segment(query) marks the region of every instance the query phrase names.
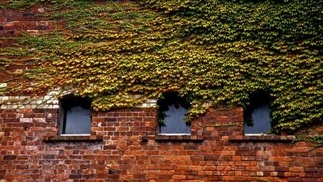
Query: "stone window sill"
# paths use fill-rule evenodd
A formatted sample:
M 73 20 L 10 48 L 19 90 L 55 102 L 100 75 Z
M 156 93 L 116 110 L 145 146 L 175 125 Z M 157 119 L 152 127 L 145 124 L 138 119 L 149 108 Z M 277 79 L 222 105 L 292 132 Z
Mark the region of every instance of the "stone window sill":
M 199 136 L 183 135 L 156 135 L 155 137 L 155 141 L 160 142 L 166 142 L 170 141 L 179 142 L 201 142 L 205 139 L 204 138 L 203 136 Z
M 103 136 L 99 136 L 81 135 L 63 135 L 61 136 L 52 136 L 44 137 L 43 141 L 48 143 L 59 142 L 99 142 L 103 141 Z
M 283 136 L 279 135 L 275 135 L 269 134 L 271 135 L 253 135 L 247 136 L 249 135 L 241 136 L 235 136 L 229 137 L 229 141 L 234 142 L 249 142 L 247 141 L 256 142 L 291 142 L 295 140 L 297 138 L 293 135 L 289 135 Z

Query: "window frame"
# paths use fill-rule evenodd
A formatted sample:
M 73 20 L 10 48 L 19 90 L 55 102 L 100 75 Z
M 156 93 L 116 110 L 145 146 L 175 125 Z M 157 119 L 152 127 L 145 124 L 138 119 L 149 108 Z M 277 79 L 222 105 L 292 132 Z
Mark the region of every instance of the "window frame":
M 249 105 L 245 107 L 244 114 L 243 134 L 246 136 L 255 136 L 268 135 L 273 127 L 272 128 L 271 107 L 271 100 L 272 100 L 269 93 L 264 91 L 260 91 L 250 95 L 250 103 Z M 262 122 L 262 124 L 269 124 L 269 127 L 265 127 L 266 131 L 262 132 L 258 132 L 254 130 L 253 131 L 251 127 L 251 130 L 252 131 L 246 132 L 246 127 L 250 127 L 251 126 L 247 126 L 249 121 L 253 126 L 255 122 Z M 255 111 L 260 109 L 264 107 L 266 107 L 269 109 L 265 109 L 265 113 L 267 115 L 268 113 L 269 117 L 270 118 L 260 119 L 262 120 L 253 121 L 253 116 Z M 264 112 L 264 111 L 257 111 L 260 112 Z M 264 123 L 261 121 L 265 120 Z
M 190 105 L 186 98 L 187 97 L 181 97 L 178 92 L 165 92 L 157 101 L 157 110 L 158 114 L 157 119 L 157 133 L 158 135 L 169 136 L 191 136 L 192 130 L 191 123 L 187 123 L 185 120 L 187 114 L 190 108 Z M 168 112 L 169 111 L 169 107 L 173 107 L 177 110 L 182 108 L 186 110 L 183 117 L 183 120 L 178 120 L 174 121 L 170 124 L 174 124 L 174 122 L 182 122 L 188 127 L 188 130 L 190 131 L 181 133 L 182 132 L 163 132 L 162 129 L 162 122 L 166 122 L 164 121 L 160 121 L 165 119 L 164 112 Z M 168 107 L 167 108 L 167 109 L 164 108 Z M 180 126 L 183 127 L 185 126 Z
M 76 96 L 75 96 L 71 94 L 63 96 L 60 100 L 59 98 L 59 116 L 58 121 L 59 119 L 59 125 L 58 132 L 59 136 L 89 136 L 91 135 L 92 115 L 91 104 L 91 100 L 87 98 Z M 89 120 L 85 122 L 89 122 L 89 128 L 87 128 L 85 129 L 90 131 L 86 133 L 72 133 L 66 132 L 67 116 L 67 111 L 69 108 L 73 108 L 74 107 L 80 107 L 84 109 L 89 111 Z M 71 104 L 70 101 L 76 101 L 76 103 Z

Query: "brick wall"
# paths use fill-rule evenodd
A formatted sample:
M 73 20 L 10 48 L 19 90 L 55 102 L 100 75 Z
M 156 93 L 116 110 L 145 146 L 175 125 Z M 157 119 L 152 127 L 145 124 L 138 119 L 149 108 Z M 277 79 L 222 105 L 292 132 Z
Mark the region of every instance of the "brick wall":
M 1 106 L 0 113 L 0 182 L 11 181 L 45 181 L 138 181 L 277 181 L 306 181 L 310 182 L 323 181 L 323 149 L 312 150 L 313 146 L 308 143 L 300 142 L 292 144 L 293 136 L 242 136 L 243 112 L 241 108 L 223 109 L 210 109 L 207 114 L 192 121 L 192 136 L 158 136 L 156 132 L 157 128 L 156 107 L 146 107 L 134 109 L 123 109 L 106 112 L 92 113 L 91 135 L 79 137 L 64 137 L 58 136 L 58 107 L 45 107 L 41 109 L 34 109 L 34 107 L 19 109 L 14 104 L 9 107 Z M 63 24 L 59 21 L 55 26 L 51 21 L 36 15 L 41 14 L 46 10 L 42 7 L 34 7 L 24 11 L 0 9 L 0 47 L 11 45 L 15 42 L 15 38 L 25 32 L 36 35 L 44 32 L 62 28 Z M 4 73 L 0 71 L 0 81 L 4 79 Z
M 0 181 L 122 181 L 307 181 L 311 182 L 318 181 L 323 181 L 323 149 L 310 150 L 314 147 L 302 142 L 291 144 L 292 136 L 268 136 L 248 137 L 242 135 L 243 112 L 241 108 L 231 109 L 210 109 L 207 114 L 196 119 L 192 123 L 192 136 L 179 137 L 173 136 L 158 136 L 156 132 L 156 108 L 139 108 L 135 109 L 123 109 L 106 112 L 92 113 L 91 135 L 79 137 L 61 137 L 57 135 L 58 109 L 0 109 Z
M 34 35 L 36 36 L 47 32 L 51 32 L 55 30 L 63 28 L 63 24 L 61 21 L 57 21 L 49 20 L 44 14 L 46 11 L 46 7 L 40 6 L 36 6 L 25 10 L 7 9 L 0 9 L 0 49 L 8 46 L 15 47 L 17 42 L 18 38 L 24 34 Z M 12 58 L 17 60 L 14 65 L 6 66 L 6 72 L 2 69 L 6 63 L 0 61 L 0 84 L 5 80 L 9 80 L 13 77 L 12 73 L 19 73 L 26 68 L 25 61 L 29 61 L 30 57 L 26 57 L 10 55 L 11 60 Z M 0 59 L 6 59 L 0 50 Z M 4 3 L 8 0 L 2 0 L 0 3 Z M 10 74 L 6 73 L 9 72 Z
M 56 21 L 48 20 L 46 17 L 42 16 L 45 12 L 47 8 L 41 6 L 33 7 L 26 10 L 16 10 L 0 9 L 0 47 L 4 47 L 15 44 L 15 37 L 19 37 L 24 33 L 26 33 L 34 35 L 38 35 L 45 32 L 49 32 L 58 29 L 62 29 L 63 25 L 61 21 Z

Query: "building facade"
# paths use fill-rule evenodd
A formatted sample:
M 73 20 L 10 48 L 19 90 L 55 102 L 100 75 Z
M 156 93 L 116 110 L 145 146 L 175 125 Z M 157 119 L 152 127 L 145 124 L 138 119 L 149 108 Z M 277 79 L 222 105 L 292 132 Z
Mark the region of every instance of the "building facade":
M 93 111 L 86 105 L 79 104 L 70 106 L 72 108 L 78 106 L 82 109 L 72 111 L 65 108 L 60 100 L 50 100 L 44 104 L 40 102 L 27 105 L 2 105 L 0 111 L 0 182 L 21 181 L 91 181 L 95 182 L 114 181 L 221 181 L 302 181 L 306 182 L 323 181 L 323 148 L 314 149 L 315 145 L 305 142 L 293 142 L 297 137 L 289 135 L 278 135 L 264 134 L 246 135 L 244 128 L 244 109 L 240 107 L 229 107 L 209 108 L 205 114 L 191 121 L 189 130 L 184 133 L 164 133 L 160 131 L 158 105 L 156 100 L 151 100 L 135 108 L 126 108 L 100 112 Z M 40 13 L 45 10 L 38 6 L 27 11 L 9 10 L 0 10 L 0 26 L 1 46 L 4 47 L 12 43 L 11 37 L 19 36 L 23 30 L 33 34 L 37 34 L 57 28 L 51 21 L 34 17 L 34 13 Z M 88 116 L 88 125 L 79 126 L 77 122 L 68 123 L 68 117 L 76 118 L 68 112 L 82 113 Z M 65 129 L 70 123 L 81 131 Z M 315 133 L 322 133 L 323 129 L 318 126 Z M 20 70 L 22 65 L 18 65 L 11 70 Z M 4 78 L 4 73 L 0 71 L 0 80 Z M 8 96 L 1 99 L 9 99 Z

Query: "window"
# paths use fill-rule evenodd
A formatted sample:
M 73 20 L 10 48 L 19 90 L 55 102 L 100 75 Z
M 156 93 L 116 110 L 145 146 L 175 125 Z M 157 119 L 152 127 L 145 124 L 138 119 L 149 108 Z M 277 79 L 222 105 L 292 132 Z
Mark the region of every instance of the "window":
M 60 104 L 61 108 L 60 109 L 60 133 L 61 135 L 72 134 L 90 134 L 91 124 L 91 112 L 90 110 L 91 104 L 90 100 L 83 98 L 69 95 L 60 100 Z
M 271 128 L 270 108 L 269 104 L 270 100 L 269 94 L 261 92 L 261 93 L 252 94 L 251 97 L 250 101 L 250 105 L 246 108 L 245 112 L 245 116 L 244 133 L 248 135 L 253 134 L 265 134 L 269 132 Z
M 180 97 L 178 93 L 174 92 L 171 93 L 164 93 L 162 97 L 158 100 L 157 105 L 158 103 L 158 118 L 159 130 L 159 134 L 172 134 L 177 135 L 190 134 L 191 130 L 190 123 L 184 121 L 189 108 L 189 103 L 184 98 Z

